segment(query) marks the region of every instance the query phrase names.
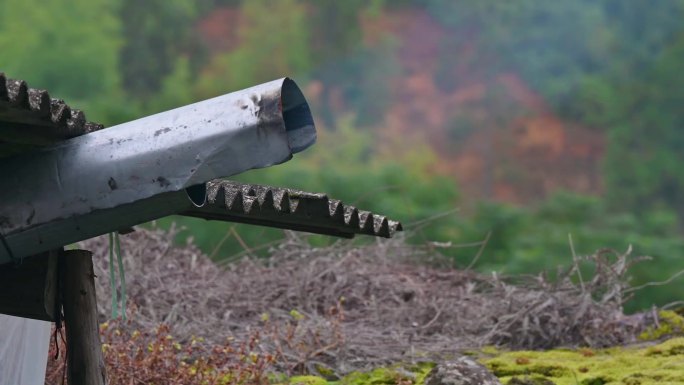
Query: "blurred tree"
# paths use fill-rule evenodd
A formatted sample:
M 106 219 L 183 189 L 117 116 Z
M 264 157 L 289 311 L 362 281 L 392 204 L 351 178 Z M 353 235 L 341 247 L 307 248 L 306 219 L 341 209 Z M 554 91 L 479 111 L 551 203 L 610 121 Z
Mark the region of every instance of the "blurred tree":
M 120 54 L 120 63 L 123 85 L 128 93 L 142 100 L 152 99 L 157 91 L 162 87 L 163 79 L 173 72 L 179 56 L 185 55 L 197 60 L 201 57 L 201 48 L 193 27 L 201 9 L 203 9 L 207 0 L 194 1 L 176 0 L 151 0 L 147 1 L 127 0 L 118 0 L 121 2 L 120 15 L 125 41 Z M 200 63 L 190 62 L 191 65 Z
M 196 101 L 193 89 L 193 77 L 189 58 L 181 56 L 176 59 L 176 63 L 173 66 L 173 71 L 163 79 L 159 90 L 152 99 L 148 102 L 147 107 L 151 112 L 165 111 L 183 105 L 189 104 Z
M 653 3 L 627 2 L 616 0 L 584 0 L 564 3 L 529 0 L 514 2 L 481 1 L 475 3 L 464 1 L 428 0 L 429 8 L 434 16 L 463 37 L 452 41 L 451 47 L 476 43 L 477 50 L 467 75 L 474 73 L 485 79 L 503 71 L 519 73 L 545 97 L 560 115 L 607 132 L 610 138 L 605 170 L 612 204 L 615 208 L 639 210 L 661 207 L 675 208 L 684 219 L 684 178 L 677 169 L 683 160 L 680 149 L 684 142 L 684 116 L 680 108 L 684 97 L 678 72 L 683 62 L 684 0 Z M 445 51 L 443 63 L 446 69 L 457 67 L 460 58 L 451 51 Z M 448 71 L 440 75 L 454 84 L 460 80 Z
M 651 66 L 653 60 L 684 27 L 681 22 L 684 2 L 680 0 L 652 3 L 611 0 L 582 0 L 571 2 L 551 2 L 536 0 L 509 2 L 486 0 L 476 2 L 439 0 L 427 0 L 427 7 L 433 16 L 455 31 L 458 37 L 446 41 L 442 60 L 441 83 L 452 86 L 462 81 L 452 69 L 467 66 L 468 71 L 462 73 L 471 77 L 475 74 L 485 78 L 504 71 L 511 71 L 521 74 L 525 80 L 544 95 L 560 114 L 575 120 L 590 124 L 606 123 L 600 112 L 613 110 L 612 96 L 618 96 L 620 84 L 641 76 L 640 72 Z M 467 63 L 453 52 L 469 45 L 478 47 Z
M 492 233 L 476 268 L 484 272 L 494 270 L 509 274 L 537 273 L 544 270 L 553 272 L 558 266 L 567 266 L 573 261 L 569 240 L 571 235 L 576 252 L 579 256 L 591 254 L 600 249 L 611 248 L 623 253 L 631 244 L 634 249 L 631 257 L 648 256 L 653 258 L 653 262 L 645 262 L 631 272 L 632 284 L 636 286 L 651 282 L 663 281 L 684 267 L 681 252 L 684 248 L 684 241 L 679 234 L 676 214 L 665 210 L 651 210 L 642 214 L 628 211 L 616 212 L 602 198 L 582 196 L 568 193 L 559 193 L 531 209 L 514 208 L 501 203 L 481 203 L 470 217 L 460 221 L 459 228 L 461 233 L 457 241 L 466 242 L 484 238 L 485 234 Z M 647 308 L 656 303 L 661 305 L 681 299 L 681 292 L 684 288 L 684 281 L 679 279 L 667 287 L 651 287 L 638 294 L 626 307 L 631 311 Z M 469 262 L 468 255 L 453 254 L 461 267 Z M 590 276 L 591 271 L 586 271 L 585 276 Z
M 154 109 L 189 102 L 187 88 L 197 91 L 193 96 L 208 97 L 289 74 L 322 81 L 321 105 L 342 104 L 342 109 L 327 110 L 335 119 L 325 119 L 330 130 L 322 131 L 319 145 L 284 165 L 241 175 L 240 180 L 322 191 L 347 201 L 410 222 L 450 211 L 459 198 L 454 182 L 432 173 L 436 160 L 430 149 L 412 141 L 413 150 L 398 157 L 383 157 L 370 129 L 392 101 L 393 81 L 402 71 L 396 52 L 400 42 L 388 35 L 370 44 L 364 40 L 363 20 L 373 26 L 403 7 L 413 10 L 426 4 L 431 15 L 453 32 L 445 38 L 437 84 L 448 89 L 464 83 L 487 80 L 505 71 L 520 74 L 566 118 L 607 131 L 611 138 L 606 167 L 610 200 L 561 193 L 531 209 L 490 203 L 478 205 L 466 216 L 450 216 L 421 230 L 421 239 L 468 244 L 492 233 L 478 266 L 481 270 L 496 269 L 511 273 L 531 273 L 571 262 L 567 234 L 572 233 L 577 251 L 586 254 L 604 246 L 624 250 L 631 242 L 637 254 L 652 254 L 658 261 L 635 272 L 635 284 L 666 279 L 673 267 L 683 267 L 680 256 L 683 245 L 674 206 L 684 216 L 682 194 L 684 179 L 679 176 L 682 114 L 679 110 L 684 100 L 679 72 L 682 61 L 682 0 L 644 3 L 615 0 L 582 0 L 567 3 L 521 0 L 516 2 L 439 0 L 387 2 L 286 0 L 281 2 L 218 0 L 219 4 L 240 7 L 242 19 L 238 25 L 238 46 L 231 52 L 216 53 L 195 83 L 190 58 L 174 55 L 170 70 L 159 78 Z M 192 223 L 194 235 L 204 250 L 225 257 L 243 248 L 261 245 L 282 236 L 279 231 L 238 225 L 235 229 L 242 239 L 236 243 L 225 224 L 182 219 L 181 223 Z M 678 294 L 667 288 L 653 288 L 631 305 L 633 309 L 674 300 Z M 461 267 L 469 263 L 477 248 L 455 247 L 443 250 Z M 506 100 L 494 100 L 486 103 L 494 108 L 490 118 L 507 120 L 526 112 L 504 110 Z M 465 120 L 453 121 L 455 138 L 478 129 Z M 493 90 L 492 98 L 504 94 Z
M 310 35 L 305 6 L 297 0 L 286 0 L 275 2 L 264 0 L 255 0 L 242 3 L 242 21 L 238 27 L 239 47 L 233 51 L 215 56 L 204 70 L 199 81 L 199 93 L 205 97 L 224 92 L 228 89 L 236 90 L 284 76 L 305 75 L 311 68 Z
M 364 127 L 376 124 L 384 118 L 386 109 L 393 103 L 392 95 L 392 79 L 398 77 L 402 70 L 397 58 L 396 52 L 397 44 L 389 35 L 383 40 L 372 46 L 364 45 L 351 55 L 338 63 L 338 72 L 333 73 L 321 71 L 321 79 L 331 88 L 337 87 L 341 91 L 345 101 L 348 101 L 348 111 L 341 111 L 355 114 L 357 124 Z
M 365 25 L 381 24 L 383 14 L 388 7 L 384 1 L 361 2 L 357 1 L 338 2 L 333 6 L 326 2 L 318 5 L 318 15 L 327 17 L 325 24 L 323 20 L 319 21 L 316 31 L 328 31 L 314 36 L 314 42 L 322 41 L 326 47 L 319 59 L 313 72 L 313 77 L 321 81 L 325 86 L 322 94 L 323 108 L 320 115 L 329 127 L 336 127 L 335 114 L 353 113 L 356 118 L 356 123 L 361 126 L 371 126 L 381 121 L 387 108 L 393 103 L 392 94 L 393 79 L 398 78 L 403 71 L 397 55 L 398 42 L 389 32 L 381 33 L 374 39 L 364 40 L 361 19 L 366 19 Z M 340 96 L 345 105 L 340 105 Z
M 0 3 L 0 48 L 2 52 L 0 59 L 0 68 L 10 76 L 29 80 L 33 87 L 49 89 L 54 96 L 71 100 L 74 105 L 82 105 L 82 100 L 115 94 L 118 88 L 117 56 L 122 42 L 121 33 L 121 26 L 117 17 L 115 3 L 104 0 L 76 0 L 67 5 L 60 2 L 47 2 L 36 0 L 7 0 Z
M 594 70 L 606 58 L 605 45 L 610 36 L 603 26 L 604 21 L 599 2 L 585 0 L 570 2 L 549 2 L 534 0 L 527 0 L 512 2 L 501 2 L 489 0 L 474 2 L 462 1 L 428 0 L 428 8 L 435 17 L 456 31 L 461 38 L 452 39 L 452 44 L 476 44 L 478 52 L 469 66 L 473 73 L 487 76 L 505 71 L 514 71 L 519 73 L 536 88 L 543 92 L 556 106 L 566 101 L 578 79 Z M 460 59 L 450 50 L 445 52 L 443 63 L 444 67 L 457 66 Z
M 676 43 L 666 49 L 659 57 L 652 69 L 647 72 L 642 80 L 633 82 L 622 89 L 628 98 L 621 111 L 621 119 L 617 120 L 610 134 L 610 145 L 606 161 L 606 174 L 612 205 L 632 209 L 644 213 L 656 208 L 673 208 L 684 219 L 684 175 L 681 171 L 681 166 L 684 162 L 684 109 L 684 79 L 681 75 L 681 67 L 684 62 L 684 34 L 680 34 Z
M 316 117 L 330 116 L 318 146 L 284 165 L 241 175 L 240 180 L 327 192 L 348 202 L 386 214 L 409 223 L 447 212 L 459 201 L 455 182 L 432 172 L 438 160 L 428 147 L 413 141 L 395 156 L 383 154 L 370 128 L 382 118 L 403 65 L 396 52 L 402 41 L 382 31 L 384 23 L 399 15 L 419 14 L 426 8 L 433 18 L 451 31 L 444 38 L 436 84 L 448 90 L 469 82 L 486 80 L 505 72 L 518 73 L 565 118 L 607 131 L 610 140 L 605 165 L 609 199 L 559 194 L 531 209 L 484 202 L 467 213 L 413 227 L 414 240 L 452 241 L 455 247 L 443 249 L 460 267 L 468 264 L 479 248 L 460 247 L 491 235 L 477 266 L 481 270 L 502 270 L 509 273 L 533 273 L 571 261 L 567 234 L 572 233 L 578 253 L 585 254 L 604 246 L 623 250 L 633 243 L 636 255 L 652 255 L 656 261 L 634 271 L 635 284 L 661 280 L 683 267 L 681 225 L 684 214 L 684 177 L 680 171 L 684 144 L 684 78 L 680 74 L 684 56 L 684 0 L 645 2 L 617 0 L 578 0 L 574 2 L 429 0 L 363 1 L 264 0 L 136 1 L 75 0 L 70 3 L 8 0 L 0 1 L 0 69 L 85 109 L 91 119 L 110 124 L 286 75 L 321 81 L 323 88 Z M 193 226 L 193 235 L 205 251 L 224 257 L 248 247 L 261 245 L 282 236 L 281 231 L 239 225 L 234 228 L 241 238 L 227 233 L 229 225 L 183 218 L 177 220 Z M 195 33 L 195 22 L 218 5 L 239 8 L 238 45 L 233 51 L 217 53 L 207 63 Z M 683 285 L 679 280 L 674 287 L 652 287 L 629 305 L 635 309 L 679 299 Z M 489 123 L 455 118 L 450 133 L 454 142 Z M 486 100 L 489 117 L 508 121 L 522 112 L 505 110 L 505 100 Z M 381 38 L 368 39 L 369 28 L 377 26 Z
M 359 14 L 367 4 L 367 0 L 349 0 L 345 1 L 329 0 L 310 2 L 312 10 L 311 17 L 312 30 L 317 32 L 312 35 L 311 44 L 312 54 L 316 63 L 334 67 L 336 61 L 350 54 L 360 45 L 362 36 L 359 25 Z

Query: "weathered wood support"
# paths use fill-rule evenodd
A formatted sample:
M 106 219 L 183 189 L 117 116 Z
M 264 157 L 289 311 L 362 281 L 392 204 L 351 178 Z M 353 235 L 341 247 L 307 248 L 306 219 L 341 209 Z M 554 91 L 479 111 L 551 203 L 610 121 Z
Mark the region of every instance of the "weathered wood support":
M 92 255 L 89 251 L 81 250 L 70 250 L 63 253 L 61 257 L 60 279 L 62 288 L 62 298 L 67 339 L 68 359 L 67 365 L 69 385 L 106 385 L 106 376 L 99 332 Z

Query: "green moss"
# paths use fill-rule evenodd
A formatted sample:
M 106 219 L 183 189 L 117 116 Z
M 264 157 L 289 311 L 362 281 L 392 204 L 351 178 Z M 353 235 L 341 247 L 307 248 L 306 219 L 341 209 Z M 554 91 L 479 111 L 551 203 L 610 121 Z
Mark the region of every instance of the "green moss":
M 404 372 L 400 372 L 395 369 L 389 368 L 381 368 L 368 372 L 363 372 L 353 373 L 341 380 L 340 384 L 345 385 L 394 385 L 401 381 L 405 381 L 408 380 L 413 382 L 415 379 L 415 375 L 411 376 Z
M 531 351 L 503 352 L 493 358 L 485 358 L 481 360 L 505 384 L 526 384 L 525 378 L 545 379 L 556 385 L 602 385 L 606 384 L 625 385 L 671 385 L 684 383 L 684 338 L 675 338 L 649 348 L 617 348 L 590 350 L 585 349 L 571 350 Z
M 684 355 L 684 343 L 672 343 L 673 340 L 670 340 L 668 344 L 661 344 L 647 349 L 645 355 L 650 356 L 679 356 Z M 684 338 L 674 339 L 677 340 L 684 340 Z
M 600 377 L 595 377 L 587 378 L 583 379 L 580 383 L 580 385 L 604 385 L 609 383 L 613 381 L 612 379 L 608 378 L 601 377 L 599 376 Z
M 644 340 L 657 340 L 664 336 L 679 335 L 684 334 L 684 317 L 683 317 L 674 311 L 663 310 L 658 312 L 659 322 L 659 327 L 649 327 L 647 330 L 640 334 L 639 339 Z
M 320 364 L 316 364 L 318 365 L 315 365 L 316 371 L 324 378 L 329 381 L 335 381 L 339 379 L 334 371 L 328 367 Z
M 507 352 L 488 349 L 486 354 L 480 354 L 480 361 L 496 374 L 503 384 L 512 385 L 673 385 L 684 383 L 684 337 L 678 337 L 647 348 L 624 348 L 618 347 L 606 349 L 560 349 L 548 351 L 523 351 Z M 286 384 L 319 385 L 385 385 L 408 384 L 421 385 L 434 365 L 430 363 L 422 363 L 413 366 L 399 365 L 387 368 L 381 368 L 368 372 L 358 372 L 350 374 L 336 382 L 328 382 L 321 377 L 309 376 L 292 377 Z
M 328 385 L 328 382 L 324 379 L 319 377 L 313 376 L 295 376 L 289 379 L 289 385 Z
M 481 349 L 482 354 L 483 353 L 489 355 L 497 355 L 501 352 L 496 347 L 492 346 L 486 346 Z
M 416 375 L 416 379 L 415 384 L 423 384 L 425 381 L 425 379 L 433 368 L 436 367 L 434 363 L 424 362 L 426 363 L 420 363 L 414 366 L 409 369 Z
M 343 378 L 340 384 L 347 385 L 356 385 L 367 384 L 371 385 L 394 384 L 396 383 L 396 379 L 383 370 L 376 370 L 369 373 L 364 373 L 360 372 L 351 374 L 347 377 Z
M 359 372 L 353 373 L 343 378 L 338 384 L 343 385 L 393 385 L 401 383 L 404 384 L 423 384 L 427 375 L 434 366 L 434 363 L 421 363 L 411 366 L 396 366 L 389 368 L 382 368 L 376 369 L 370 372 Z
M 534 376 L 530 377 L 526 376 L 527 377 L 512 377 L 505 385 L 554 385 L 556 384 L 552 381 L 543 377 Z
M 561 377 L 570 373 L 567 368 L 556 364 L 533 364 L 529 365 L 520 363 L 521 356 L 516 359 L 516 365 L 512 366 L 508 364 L 507 360 L 498 360 L 494 359 L 487 362 L 488 368 L 498 377 L 527 376 L 525 375 L 538 374 L 547 377 Z M 525 362 L 530 359 L 524 358 Z
M 423 384 L 427 375 L 434 366 L 434 363 L 420 363 L 413 365 L 397 365 L 387 368 L 379 368 L 369 372 L 355 372 L 348 375 L 338 381 L 329 381 L 324 378 L 316 376 L 295 376 L 287 380 L 278 381 L 274 376 L 270 382 L 281 385 L 380 385 L 411 384 L 418 385 Z

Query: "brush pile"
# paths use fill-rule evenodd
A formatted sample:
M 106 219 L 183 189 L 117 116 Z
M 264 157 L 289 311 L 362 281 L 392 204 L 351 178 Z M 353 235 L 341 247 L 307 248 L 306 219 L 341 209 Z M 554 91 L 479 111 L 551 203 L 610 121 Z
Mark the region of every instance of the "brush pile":
M 171 325 L 171 334 L 184 341 L 201 336 L 209 343 L 247 340 L 258 330 L 260 349 L 278 356 L 277 368 L 293 372 L 346 372 L 399 361 L 407 362 L 453 356 L 466 349 L 489 345 L 520 349 L 538 349 L 559 346 L 581 346 L 600 347 L 633 342 L 649 321 L 644 315 L 626 316 L 621 309 L 628 289 L 628 272 L 633 263 L 642 260 L 609 250 L 601 250 L 590 256 L 573 258 L 569 268 L 559 270 L 552 279 L 543 274 L 529 277 L 505 277 L 446 267 L 446 261 L 428 247 L 408 245 L 400 238 L 359 246 L 344 240 L 324 248 L 313 248 L 302 235 L 287 232 L 284 240 L 272 248 L 268 259 L 245 258 L 223 266 L 215 263 L 190 243 L 183 247 L 174 246 L 172 241 L 179 230 L 173 228 L 169 231 L 140 229 L 120 238 L 125 270 L 130 330 L 152 330 L 161 324 Z M 83 243 L 80 247 L 93 251 L 101 320 L 106 321 L 112 312 L 107 237 L 100 237 Z M 582 277 L 579 266 L 594 266 L 592 277 Z

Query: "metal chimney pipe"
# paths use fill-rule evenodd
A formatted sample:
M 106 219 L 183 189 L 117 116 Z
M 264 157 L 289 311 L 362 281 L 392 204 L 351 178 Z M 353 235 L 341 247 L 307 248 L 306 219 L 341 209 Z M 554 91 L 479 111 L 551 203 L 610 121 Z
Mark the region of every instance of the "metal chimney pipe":
M 193 205 L 202 206 L 206 197 L 205 183 L 213 179 L 234 175 L 251 169 L 267 167 L 287 161 L 297 152 L 304 150 L 315 142 L 316 133 L 309 107 L 302 93 L 294 81 L 284 78 L 243 90 L 140 119 L 78 137 L 23 155 L 0 161 L 0 229 L 7 247 L 0 243 L 0 264 L 23 257 L 182 211 Z

